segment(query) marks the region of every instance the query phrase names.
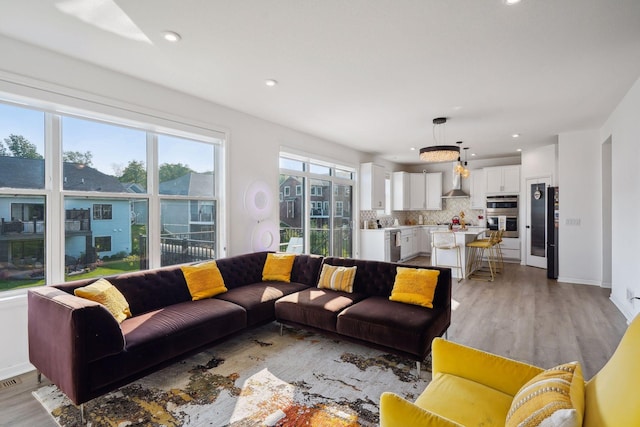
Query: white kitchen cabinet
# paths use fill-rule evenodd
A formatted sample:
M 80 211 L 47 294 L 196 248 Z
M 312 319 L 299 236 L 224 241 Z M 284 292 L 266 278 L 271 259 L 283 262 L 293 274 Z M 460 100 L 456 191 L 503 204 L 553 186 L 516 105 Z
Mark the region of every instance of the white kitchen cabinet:
M 414 257 L 419 254 L 420 242 L 420 232 L 419 227 L 412 227 L 408 228 L 403 228 L 401 231 L 401 260 L 406 260 Z
M 422 173 L 410 173 L 410 201 L 409 205 L 411 210 L 424 210 L 426 206 L 425 202 L 426 186 L 425 175 Z
M 385 210 L 385 171 L 382 166 L 371 163 L 362 163 L 360 166 L 360 210 Z
M 442 173 L 441 172 L 437 173 L 426 173 L 426 210 L 442 210 Z
M 436 173 L 410 173 L 410 210 L 442 210 L 442 172 Z
M 394 172 L 392 175 L 392 188 L 393 198 L 392 209 L 395 211 L 411 210 L 411 181 L 410 174 L 406 172 Z
M 485 194 L 520 194 L 520 165 L 514 165 L 512 166 L 505 166 L 484 168 L 485 182 Z
M 485 188 L 485 178 L 483 169 L 470 170 L 470 205 L 471 209 L 486 209 Z
M 389 241 L 390 235 L 388 230 L 380 229 L 372 229 L 370 230 L 361 230 L 360 235 L 360 259 L 380 261 L 389 261 Z
M 520 261 L 521 257 L 520 248 L 520 238 L 503 238 L 502 241 L 501 246 L 503 257 L 506 261 Z
M 420 253 L 429 254 L 431 253 L 431 235 L 432 227 L 420 227 L 420 240 L 419 251 Z

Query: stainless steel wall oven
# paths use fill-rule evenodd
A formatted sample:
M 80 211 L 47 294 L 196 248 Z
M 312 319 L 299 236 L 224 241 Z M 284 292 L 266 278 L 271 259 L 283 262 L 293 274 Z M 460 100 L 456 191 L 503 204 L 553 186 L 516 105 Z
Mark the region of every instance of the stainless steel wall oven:
M 504 230 L 503 238 L 515 238 L 519 237 L 518 211 L 518 195 L 497 195 L 495 196 L 487 196 L 486 201 L 486 211 L 487 227 L 489 230 L 496 231 L 500 229 Z

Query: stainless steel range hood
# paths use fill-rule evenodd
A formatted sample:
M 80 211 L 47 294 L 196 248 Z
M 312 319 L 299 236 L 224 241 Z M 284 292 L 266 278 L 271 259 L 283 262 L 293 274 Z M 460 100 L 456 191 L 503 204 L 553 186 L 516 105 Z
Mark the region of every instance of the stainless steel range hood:
M 442 198 L 467 198 L 471 197 L 468 194 L 461 190 L 461 176 L 455 171 L 455 167 L 458 162 L 453 162 L 452 165 L 453 186 L 450 191 L 442 195 Z

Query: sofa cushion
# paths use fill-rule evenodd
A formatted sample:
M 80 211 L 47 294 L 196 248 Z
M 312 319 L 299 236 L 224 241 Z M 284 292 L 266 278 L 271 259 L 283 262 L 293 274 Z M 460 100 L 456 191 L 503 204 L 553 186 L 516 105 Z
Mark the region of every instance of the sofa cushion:
M 544 371 L 523 385 L 513 399 L 506 421 L 505 427 L 532 427 L 540 425 L 560 427 L 578 427 L 582 425 L 584 406 L 584 381 L 579 362 L 570 362 Z
M 418 398 L 414 404 L 424 409 L 467 427 L 504 427 L 505 418 L 508 411 L 512 396 L 481 384 L 458 376 L 447 374 L 436 374 L 423 393 Z M 482 395 L 482 399 L 477 398 Z
M 310 288 L 283 297 L 276 301 L 275 308 L 275 314 L 277 319 L 285 322 L 291 322 L 312 327 L 334 332 L 336 331 L 336 317 L 342 310 L 359 301 L 367 297 L 366 295 L 355 293 L 349 293 L 345 292 L 314 288 Z
M 288 283 L 282 282 L 259 282 L 232 289 L 225 293 L 218 295 L 216 298 L 231 302 L 244 308 L 247 313 L 247 325 L 251 326 L 269 321 L 275 320 L 274 307 L 274 301 L 286 295 L 306 289 L 306 285 L 292 282 Z
M 397 271 L 391 295 L 389 298 L 392 301 L 418 305 L 429 308 L 433 308 L 433 299 L 440 271 L 436 270 L 401 267 L 397 267 Z
M 125 339 L 125 351 L 115 355 L 96 360 L 89 365 L 90 384 L 96 395 L 104 393 L 100 388 L 111 389 L 110 385 L 130 377 L 137 377 L 136 373 L 153 371 L 154 367 L 188 352 L 209 345 L 246 327 L 246 313 L 243 308 L 227 301 L 212 298 L 172 305 L 128 319 L 121 324 Z
M 224 281 L 215 261 L 211 261 L 189 266 L 183 266 L 181 267 L 190 293 L 194 301 L 211 297 L 227 291 Z
M 262 281 L 273 281 L 290 282 L 291 278 L 291 273 L 296 256 L 295 254 L 281 253 L 268 253 L 263 269 L 262 276 Z
M 144 271 L 140 271 L 122 274 L 107 278 L 113 285 L 120 290 L 128 302 L 133 316 L 163 308 L 181 302 L 191 301 L 191 296 L 188 289 L 181 269 L 175 265 L 171 267 Z
M 353 292 L 353 284 L 357 270 L 357 266 L 350 267 L 336 266 L 332 266 L 328 264 L 323 264 L 317 288 L 332 289 L 338 291 L 342 291 L 350 293 Z
M 448 321 L 443 314 L 444 310 L 438 308 L 430 309 L 419 306 L 390 301 L 387 297 L 369 297 L 348 307 L 337 316 L 337 333 L 361 340 L 368 341 L 414 355 L 420 359 L 427 355 L 430 346 L 429 337 L 438 336 L 446 327 Z
M 326 264 L 340 266 L 357 266 L 358 268 L 354 283 L 354 292 L 362 293 L 373 296 L 390 296 L 396 276 L 398 266 L 405 267 L 421 267 L 408 264 L 401 265 L 387 262 L 355 259 L 348 258 L 326 257 L 322 263 Z M 440 271 L 438 282 L 433 301 L 434 306 L 444 307 L 450 305 L 451 270 L 448 268 L 428 267 L 428 269 Z
M 127 301 L 119 290 L 113 286 L 110 282 L 102 278 L 91 284 L 74 290 L 74 295 L 102 304 L 113 315 L 116 320 L 120 323 L 131 316 L 131 312 Z

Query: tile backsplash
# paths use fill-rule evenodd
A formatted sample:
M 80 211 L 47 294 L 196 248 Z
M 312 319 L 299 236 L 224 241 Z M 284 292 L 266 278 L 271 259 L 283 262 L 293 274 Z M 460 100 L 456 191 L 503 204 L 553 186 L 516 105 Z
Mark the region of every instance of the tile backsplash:
M 365 221 L 367 221 L 370 228 L 375 228 L 376 220 L 380 220 L 382 227 L 393 225 L 394 219 L 398 219 L 400 225 L 418 224 L 419 215 L 423 215 L 423 223 L 428 224 L 449 223 L 454 216 L 460 216 L 460 212 L 464 212 L 466 221 L 468 225 L 478 225 L 483 221 L 478 218 L 479 215 L 484 215 L 484 211 L 470 208 L 470 198 L 456 198 L 448 199 L 444 198 L 443 203 L 442 210 L 435 211 L 431 210 L 426 211 L 393 211 L 391 215 L 380 215 L 375 211 L 360 211 L 360 228 L 364 228 Z

